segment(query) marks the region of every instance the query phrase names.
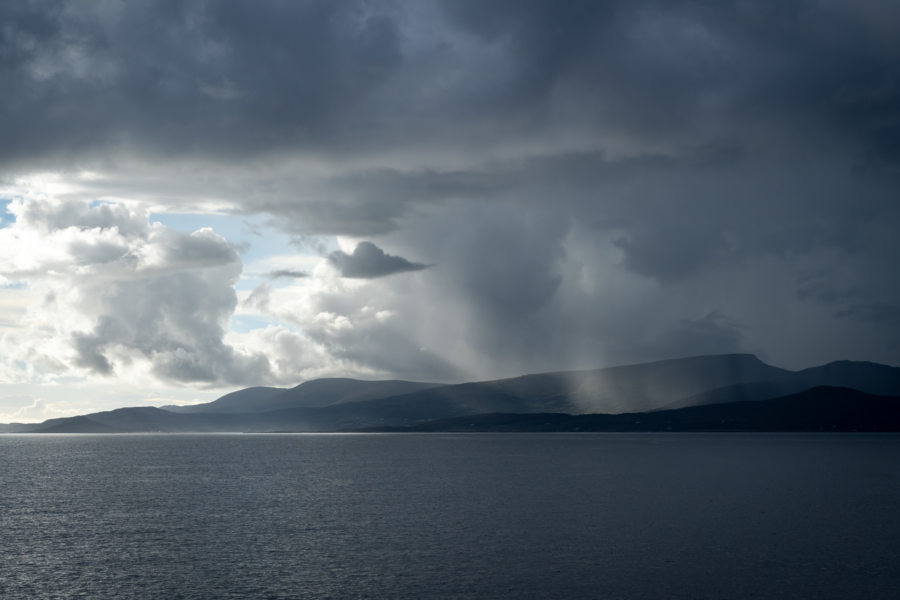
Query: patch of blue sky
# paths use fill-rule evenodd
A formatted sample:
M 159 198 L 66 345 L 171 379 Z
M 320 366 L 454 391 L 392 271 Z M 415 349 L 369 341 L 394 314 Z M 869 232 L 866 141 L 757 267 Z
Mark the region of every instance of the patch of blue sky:
M 0 228 L 4 228 L 16 222 L 15 216 L 7 210 L 13 199 L 8 198 L 0 198 Z
M 234 286 L 235 291 L 251 291 L 257 287 L 263 281 L 257 277 L 250 277 L 243 275 Z
M 262 329 L 269 326 L 285 325 L 279 321 L 256 315 L 234 315 L 231 319 L 229 329 L 237 333 L 246 333 L 258 329 Z

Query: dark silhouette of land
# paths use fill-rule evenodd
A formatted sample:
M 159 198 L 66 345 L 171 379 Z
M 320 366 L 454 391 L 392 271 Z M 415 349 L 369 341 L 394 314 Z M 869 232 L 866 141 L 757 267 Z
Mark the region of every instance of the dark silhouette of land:
M 230 393 L 213 402 L 192 406 L 132 407 L 69 418 L 53 419 L 37 424 L 11 424 L 0 426 L 0 431 L 46 433 L 412 431 L 897 431 L 900 420 L 900 368 L 864 362 L 841 361 L 797 372 L 773 367 L 746 353 L 687 358 L 603 369 L 534 374 L 508 379 L 450 385 L 403 381 L 367 381 L 335 378 L 312 380 L 291 388 L 254 387 Z
M 850 389 L 821 386 L 793 395 L 767 400 L 738 402 L 641 413 L 571 415 L 556 413 L 517 414 L 492 413 L 431 421 L 410 427 L 374 428 L 370 431 L 449 432 L 658 432 L 718 432 L 741 431 L 790 432 L 849 432 L 900 431 L 900 397 L 876 396 Z

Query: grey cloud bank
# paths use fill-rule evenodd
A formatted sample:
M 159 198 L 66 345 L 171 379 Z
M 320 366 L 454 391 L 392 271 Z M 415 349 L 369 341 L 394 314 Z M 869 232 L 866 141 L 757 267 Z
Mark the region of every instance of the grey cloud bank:
M 890 74 L 898 58 L 896 6 L 885 2 L 726 2 L 710 4 L 655 2 L 392 2 L 376 4 L 348 0 L 291 2 L 94 3 L 30 2 L 3 4 L 2 77 L 7 94 L 0 108 L 7 139 L 0 157 L 27 166 L 45 156 L 55 166 L 125 149 L 141 153 L 234 159 L 292 151 L 358 156 L 397 148 L 433 153 L 441 146 L 465 152 L 530 143 L 539 151 L 568 140 L 595 148 L 621 144 L 670 150 L 725 141 L 729 153 L 766 142 L 769 135 L 804 144 L 829 140 L 842 143 L 861 165 L 897 165 L 897 82 Z
M 5 3 L 0 9 L 0 129 L 0 179 L 7 182 L 48 169 L 75 181 L 84 169 L 103 176 L 79 180 L 67 201 L 54 205 L 22 196 L 12 227 L 35 240 L 65 234 L 66 255 L 30 260 L 10 255 L 0 275 L 37 282 L 54 269 L 83 269 L 70 285 L 100 300 L 78 310 L 88 321 L 67 339 L 75 364 L 94 373 L 114 373 L 116 364 L 145 357 L 158 377 L 175 382 L 263 383 L 305 367 L 433 380 L 504 376 L 530 371 L 597 366 L 713 352 L 752 351 L 780 366 L 799 367 L 845 358 L 900 364 L 900 203 L 900 7 L 890 2 L 579 2 L 581 1 L 384 2 Z M 226 341 L 242 264 L 231 244 L 211 232 L 195 234 L 158 230 L 150 245 L 146 209 L 150 204 L 174 212 L 212 207 L 235 215 L 270 215 L 272 227 L 295 236 L 348 236 L 356 249 L 319 253 L 349 282 L 337 283 L 311 270 L 275 269 L 245 304 L 298 330 L 258 333 L 285 354 L 265 357 L 262 347 L 244 352 Z M 134 285 L 121 283 L 136 263 L 148 267 Z
M 428 266 L 412 262 L 402 257 L 388 254 L 371 242 L 364 241 L 358 243 L 351 254 L 339 250 L 328 254 L 328 260 L 344 277 L 357 278 L 376 278 L 398 273 L 421 270 Z

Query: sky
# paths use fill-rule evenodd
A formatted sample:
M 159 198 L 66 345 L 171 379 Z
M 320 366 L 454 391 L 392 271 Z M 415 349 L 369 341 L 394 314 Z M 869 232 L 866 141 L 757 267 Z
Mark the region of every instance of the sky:
M 211 1 L 25 0 L 0 4 L 0 422 L 34 421 L 119 407 L 207 402 L 229 391 L 255 385 L 291 386 L 324 376 L 454 382 L 729 352 L 749 352 L 774 365 L 796 369 L 848 358 L 900 365 L 900 5 L 892 0 L 702 1 L 609 0 Z

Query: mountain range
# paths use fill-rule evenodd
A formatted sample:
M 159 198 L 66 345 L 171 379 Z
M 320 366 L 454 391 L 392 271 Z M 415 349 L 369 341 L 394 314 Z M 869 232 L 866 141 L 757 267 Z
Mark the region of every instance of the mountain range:
M 370 381 L 340 378 L 313 379 L 292 388 L 253 387 L 235 391 L 209 403 L 189 406 L 133 407 L 29 424 L 0 425 L 0 432 L 65 433 L 194 432 L 441 431 L 900 431 L 900 368 L 866 362 L 840 361 L 794 372 L 768 365 L 749 353 L 694 357 L 599 369 L 532 374 L 506 379 L 448 385 L 394 380 Z

